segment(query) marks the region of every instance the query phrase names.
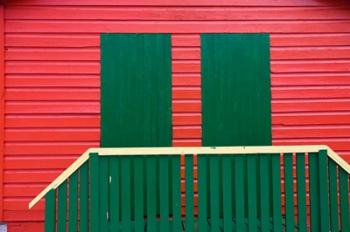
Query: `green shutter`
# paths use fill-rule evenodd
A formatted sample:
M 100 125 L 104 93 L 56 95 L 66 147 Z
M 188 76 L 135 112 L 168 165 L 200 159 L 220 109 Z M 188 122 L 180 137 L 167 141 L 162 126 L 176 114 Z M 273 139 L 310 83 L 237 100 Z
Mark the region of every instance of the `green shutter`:
M 171 146 L 171 39 L 169 34 L 101 34 L 101 147 L 140 147 Z
M 271 145 L 271 110 L 269 42 L 269 34 L 204 34 L 201 36 L 202 66 L 202 100 L 203 122 L 203 146 L 262 145 Z

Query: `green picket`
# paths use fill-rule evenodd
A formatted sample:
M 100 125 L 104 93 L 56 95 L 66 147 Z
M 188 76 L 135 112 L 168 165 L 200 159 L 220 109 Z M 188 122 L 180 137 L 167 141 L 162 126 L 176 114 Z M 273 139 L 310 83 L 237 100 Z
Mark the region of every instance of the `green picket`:
M 133 158 L 134 160 L 134 181 L 135 201 L 135 231 L 138 232 L 143 232 L 144 230 L 144 184 L 145 180 L 143 176 L 144 172 L 144 167 L 143 162 L 145 161 L 144 157 L 140 156 L 138 156 Z
M 209 158 L 209 172 L 210 194 L 210 212 L 211 230 L 212 232 L 216 232 L 220 231 L 220 227 L 219 223 L 220 217 L 220 211 L 219 206 L 220 192 L 219 187 L 220 189 L 219 170 L 219 156 L 217 155 L 211 155 Z
M 109 221 L 109 198 L 108 200 L 109 190 L 109 158 L 105 157 L 101 158 L 100 159 L 100 190 L 99 188 L 100 194 L 100 232 L 106 232 L 108 231 Z
M 305 154 L 303 153 L 297 153 L 296 156 L 296 167 L 297 173 L 296 171 L 297 177 L 297 194 L 298 214 L 298 227 L 300 232 L 306 232 L 307 230 L 306 205 L 306 187 L 305 180 L 306 182 L 305 169 Z
M 157 164 L 157 160 L 156 156 L 149 156 L 146 158 L 147 162 L 147 231 L 150 232 L 155 232 L 156 230 L 156 219 L 157 207 L 156 200 L 157 202 L 156 195 L 157 184 L 156 177 L 157 179 L 156 172 Z
M 309 178 L 310 184 L 309 182 L 310 188 L 310 207 L 311 213 L 310 217 L 311 223 L 311 231 L 314 232 L 318 232 L 320 231 L 319 224 L 320 223 L 319 218 L 320 211 L 319 202 L 319 192 L 318 188 L 319 184 L 319 177 L 318 172 L 319 174 L 318 159 L 318 152 L 311 152 L 313 153 L 309 153 Z
M 339 231 L 339 226 L 338 207 L 338 193 L 337 180 L 338 182 L 337 175 L 337 166 L 335 162 L 331 160 L 330 160 L 328 164 L 329 174 L 329 189 L 330 197 L 329 195 L 330 201 L 330 205 L 331 225 L 331 231 Z
M 110 225 L 111 231 L 119 231 L 120 225 L 120 191 L 121 191 L 120 186 L 120 158 L 118 157 L 113 157 L 110 161 L 110 175 L 111 179 L 110 188 Z
M 96 153 L 90 153 L 90 188 L 89 193 L 90 191 L 90 203 L 91 201 L 90 207 L 91 205 L 90 212 L 91 210 L 90 219 L 90 228 L 91 232 L 99 232 L 99 222 L 100 218 L 99 217 L 100 209 L 99 192 L 101 191 L 97 191 L 100 187 L 100 178 L 99 173 L 100 175 L 99 169 L 100 165 L 99 164 L 99 155 Z
M 127 156 L 123 156 L 120 158 L 121 166 L 121 221 L 122 231 L 125 232 L 130 232 L 131 230 L 131 158 Z
M 172 178 L 172 191 L 173 219 L 173 232 L 181 232 L 182 230 L 181 226 L 182 228 L 181 222 L 182 224 L 181 217 L 181 179 L 180 172 L 181 174 L 180 159 L 180 155 L 175 155 L 177 156 L 172 156 L 171 160 Z
M 67 181 L 64 181 L 58 188 L 58 206 L 59 206 L 57 211 L 58 216 L 57 229 L 58 232 L 64 232 L 66 231 L 67 221 Z
M 320 226 L 321 232 L 328 232 L 329 230 L 329 204 L 328 191 L 329 193 L 328 184 L 328 160 L 327 151 L 325 150 L 320 150 L 319 155 L 318 163 L 319 169 L 319 189 L 320 211 Z
M 248 231 L 256 231 L 257 229 L 257 171 L 256 173 L 257 165 L 257 156 L 255 155 L 247 155 L 247 170 L 246 168 L 247 174 L 247 192 L 248 214 Z
M 234 169 L 235 169 L 234 175 L 235 181 L 234 180 L 235 198 L 235 206 L 236 226 L 236 231 L 244 231 L 245 229 L 245 202 L 244 191 L 245 187 L 244 182 L 244 156 L 242 155 L 237 155 L 233 158 L 235 158 L 235 165 Z
M 79 195 L 80 200 L 79 203 L 79 214 L 80 222 L 79 226 L 80 232 L 88 232 L 88 214 L 89 210 L 88 199 L 89 198 L 88 193 L 89 192 L 88 185 L 88 163 L 84 163 L 81 167 L 79 171 L 80 182 Z
M 208 183 L 207 178 L 208 174 L 207 163 L 207 156 L 205 155 L 199 155 L 197 156 L 198 162 L 198 227 L 199 231 L 207 232 L 207 216 L 208 218 L 207 211 L 207 195 L 208 197 L 207 188 Z
M 224 231 L 232 231 L 232 207 L 230 207 L 232 204 L 232 159 L 231 155 L 224 155 L 222 158 L 222 179 L 223 177 L 222 185 L 223 191 L 222 189 L 223 195 L 223 224 Z M 202 174 L 205 178 L 206 173 Z M 206 223 L 206 221 L 202 222 L 198 222 L 201 223 Z M 204 189 L 206 192 L 206 188 L 204 185 Z M 204 198 L 203 203 L 205 200 Z M 201 231 L 203 230 L 198 230 Z
M 274 154 L 271 156 L 272 174 L 272 198 L 273 204 L 272 202 L 273 210 L 273 231 L 282 231 L 282 222 L 281 201 L 281 169 L 280 154 Z
M 69 179 L 69 221 L 68 225 L 69 229 L 69 232 L 76 232 L 77 230 L 77 213 L 78 193 L 78 176 L 77 172 L 76 172 L 72 174 Z
M 193 155 L 185 155 L 185 183 L 186 189 L 185 200 L 186 204 L 185 209 L 186 212 L 185 227 L 186 232 L 193 232 L 194 230 L 194 187 L 193 166 Z
M 341 227 L 341 231 L 350 231 L 349 208 L 349 184 L 348 180 L 349 178 L 349 174 L 341 168 L 339 168 L 339 178 L 340 198 L 340 207 Z
M 285 191 L 285 200 L 286 220 L 286 232 L 294 232 L 294 201 L 293 180 L 293 158 L 291 153 L 288 153 L 284 154 L 284 171 Z
M 270 187 L 269 189 L 270 184 L 269 163 L 270 159 L 270 155 L 263 154 L 265 155 L 260 155 L 260 174 L 259 172 L 260 180 L 260 203 L 261 225 L 261 231 L 269 231 L 270 223 Z
M 160 219 L 160 231 L 169 231 L 169 171 L 169 157 L 167 156 L 160 156 L 159 159 L 159 197 Z
M 56 221 L 56 196 L 55 189 L 52 189 L 48 191 L 45 197 L 45 232 L 53 232 L 55 231 Z

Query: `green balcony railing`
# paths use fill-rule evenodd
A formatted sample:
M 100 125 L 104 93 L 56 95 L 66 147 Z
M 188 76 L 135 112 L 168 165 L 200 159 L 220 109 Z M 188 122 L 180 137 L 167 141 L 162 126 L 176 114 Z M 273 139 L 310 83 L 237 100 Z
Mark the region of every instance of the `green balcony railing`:
M 62 231 L 100 232 L 107 231 L 139 232 L 174 231 L 213 231 L 318 231 L 350 231 L 349 194 L 349 180 L 350 166 L 327 146 L 270 146 L 266 147 L 224 147 L 160 148 L 94 148 L 87 151 L 29 204 L 31 209 L 41 198 L 45 197 L 45 232 Z

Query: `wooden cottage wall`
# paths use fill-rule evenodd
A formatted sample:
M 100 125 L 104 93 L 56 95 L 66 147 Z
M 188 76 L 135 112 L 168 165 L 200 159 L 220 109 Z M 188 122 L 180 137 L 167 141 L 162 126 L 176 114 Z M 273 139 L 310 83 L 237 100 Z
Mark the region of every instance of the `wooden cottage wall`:
M 263 0 L 214 1 L 204 0 L 181 1 L 169 0 L 125 0 L 10 0 L 5 7 L 5 81 L 6 85 L 5 100 L 4 166 L 3 207 L 3 220 L 9 223 L 9 231 L 41 231 L 43 218 L 43 202 L 31 210 L 26 209 L 28 202 L 79 155 L 87 148 L 99 146 L 99 89 L 100 71 L 99 36 L 100 32 L 113 32 L 172 33 L 173 97 L 173 146 L 193 146 L 201 144 L 200 58 L 200 33 L 209 32 L 227 33 L 250 32 L 271 32 L 272 106 L 273 144 L 328 144 L 350 162 L 350 4 L 332 0 Z

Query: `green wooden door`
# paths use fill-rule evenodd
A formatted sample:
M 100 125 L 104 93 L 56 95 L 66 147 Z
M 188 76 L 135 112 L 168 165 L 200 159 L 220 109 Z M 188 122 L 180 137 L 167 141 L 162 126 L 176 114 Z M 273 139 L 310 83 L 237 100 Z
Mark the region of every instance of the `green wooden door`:
M 171 113 L 171 39 L 169 34 L 101 34 L 101 147 L 146 147 L 171 146 L 172 142 Z
M 271 123 L 270 70 L 269 37 L 267 34 L 203 34 L 201 37 L 202 65 L 202 96 L 203 126 L 203 146 L 218 146 L 271 145 Z

